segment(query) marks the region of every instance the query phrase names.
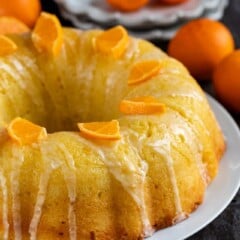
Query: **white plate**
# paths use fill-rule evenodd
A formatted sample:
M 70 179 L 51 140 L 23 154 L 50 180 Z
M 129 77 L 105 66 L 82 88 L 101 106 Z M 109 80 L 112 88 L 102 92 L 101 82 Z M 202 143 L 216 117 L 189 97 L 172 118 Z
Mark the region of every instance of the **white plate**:
M 157 5 L 152 2 L 141 9 L 137 11 L 128 13 L 121 12 L 114 9 L 104 0 L 54 0 L 59 4 L 64 7 L 67 11 L 74 15 L 80 15 L 87 16 L 91 20 L 97 23 L 107 25 L 112 23 L 116 24 L 120 24 L 125 26 L 129 28 L 143 27 L 147 28 L 157 26 L 164 26 L 168 25 L 173 24 L 181 20 L 187 20 L 198 17 L 206 10 L 210 10 L 216 8 L 219 4 L 220 0 L 189 0 L 184 3 L 170 6 Z
M 128 29 L 129 33 L 133 36 L 149 40 L 168 40 L 172 38 L 175 34 L 178 29 L 187 22 L 183 21 L 179 24 L 173 25 L 166 28 L 159 28 L 161 27 L 151 29 L 149 30 L 139 30 L 139 31 L 132 29 Z M 96 28 L 106 28 L 106 26 L 104 26 L 92 21 L 88 18 L 84 16 L 75 15 L 68 11 L 64 8 L 60 7 L 61 15 L 72 22 L 74 26 L 84 30 Z M 206 10 L 205 11 L 203 15 L 200 16 L 202 17 L 209 18 L 215 20 L 219 20 L 223 15 L 225 7 L 228 5 L 228 0 L 220 0 L 218 7 L 216 9 Z
M 158 231 L 151 237 L 145 240 L 167 240 L 165 239 L 174 240 L 181 240 L 188 237 L 197 232 L 212 221 L 227 207 L 238 191 L 240 184 L 240 135 L 239 128 L 226 110 L 215 100 L 212 97 L 208 96 L 209 102 L 216 116 L 226 138 L 227 148 L 220 164 L 219 174 L 208 188 L 206 194 L 203 204 L 199 206 L 195 212 L 191 214 L 189 218 L 182 222 L 174 226 Z

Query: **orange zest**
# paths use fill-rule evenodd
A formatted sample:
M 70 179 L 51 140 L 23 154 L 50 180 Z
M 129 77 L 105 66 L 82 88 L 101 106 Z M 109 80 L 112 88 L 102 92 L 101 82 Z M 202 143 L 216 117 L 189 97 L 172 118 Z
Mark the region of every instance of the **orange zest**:
M 35 124 L 25 119 L 18 117 L 11 121 L 11 122 L 7 128 L 8 133 L 11 138 L 21 145 L 28 145 L 36 142 L 47 137 L 47 133 L 45 128 Z
M 119 122 L 116 120 L 111 120 L 113 121 L 105 122 L 98 122 L 82 123 L 78 123 L 78 127 L 80 131 L 80 132 L 84 137 L 93 139 L 112 140 L 116 140 L 120 139 L 120 135 Z
M 124 27 L 120 26 L 117 26 L 103 32 L 93 40 L 94 48 L 98 51 L 105 54 L 111 55 L 115 58 L 119 58 L 125 51 L 127 47 L 129 41 L 129 37 L 127 31 Z
M 12 53 L 16 51 L 17 49 L 17 45 L 9 38 L 3 35 L 0 35 L 0 56 L 4 56 Z
M 5 16 L 7 17 L 4 16 L 0 17 L 0 34 L 18 34 L 25 33 L 30 31 L 29 27 L 19 20 L 13 17 Z
M 132 68 L 129 75 L 128 80 L 128 85 L 138 84 L 139 83 L 149 80 L 158 74 L 161 68 L 161 65 L 159 61 L 157 60 L 143 60 L 143 61 L 135 63 Z
M 121 112 L 125 114 L 131 115 L 138 114 L 156 114 L 163 113 L 165 110 L 165 104 L 164 104 L 160 102 L 155 98 L 151 96 L 142 96 L 144 97 L 139 97 L 127 100 L 122 100 L 119 107 Z
M 43 12 L 42 12 L 40 16 L 37 21 L 32 33 L 32 40 L 34 45 L 39 52 L 41 52 L 45 51 L 46 52 L 51 53 L 55 56 L 56 55 L 60 52 L 63 42 L 63 32 L 61 24 L 59 20 L 55 15 Z

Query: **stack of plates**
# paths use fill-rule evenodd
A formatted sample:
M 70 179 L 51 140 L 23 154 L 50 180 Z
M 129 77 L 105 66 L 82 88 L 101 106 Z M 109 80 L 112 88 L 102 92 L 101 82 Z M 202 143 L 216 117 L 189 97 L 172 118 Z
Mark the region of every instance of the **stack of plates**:
M 107 4 L 106 0 L 55 0 L 58 5 L 59 5 L 60 11 L 63 17 L 69 20 L 77 27 L 82 29 L 101 28 L 105 29 L 115 25 L 122 25 L 126 27 L 132 35 L 149 40 L 167 40 L 173 37 L 178 28 L 190 20 L 202 17 L 218 20 L 223 16 L 224 10 L 228 4 L 228 0 L 189 0 L 181 4 L 168 6 L 159 4 L 153 1 L 143 8 L 137 11 L 129 13 L 120 12 L 112 8 Z

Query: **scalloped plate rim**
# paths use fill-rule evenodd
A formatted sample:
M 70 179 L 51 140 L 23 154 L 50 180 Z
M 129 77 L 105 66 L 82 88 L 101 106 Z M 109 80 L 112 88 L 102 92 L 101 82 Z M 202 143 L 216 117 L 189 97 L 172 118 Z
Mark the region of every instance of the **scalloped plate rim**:
M 177 24 L 169 28 L 165 29 L 157 28 L 157 29 L 141 31 L 136 31 L 129 29 L 128 30 L 130 34 L 136 37 L 143 38 L 147 40 L 157 40 L 161 39 L 164 40 L 168 40 L 173 37 L 175 33 L 180 27 L 183 23 L 179 24 Z M 84 30 L 92 28 L 101 28 L 104 26 L 101 26 L 96 23 L 89 21 L 79 19 L 77 15 L 74 15 L 69 12 L 65 9 L 60 7 L 60 9 L 62 16 L 71 21 L 75 26 L 80 28 Z M 206 10 L 204 14 L 200 17 L 205 17 L 210 18 L 214 20 L 218 20 L 222 17 L 224 10 L 228 3 L 228 0 L 220 0 L 220 3 L 217 9 L 213 10 Z
M 146 7 L 136 12 L 132 13 L 123 13 L 115 11 L 107 11 L 90 4 L 99 1 L 97 0 L 89 0 L 85 1 L 69 0 L 55 0 L 55 2 L 59 4 L 63 7 L 69 12 L 73 14 L 86 16 L 93 21 L 98 22 L 102 24 L 112 21 L 117 24 L 121 24 L 128 27 L 133 27 L 150 24 L 153 26 L 160 25 L 165 26 L 176 23 L 177 21 L 190 19 L 195 18 L 201 15 L 205 10 L 209 10 L 217 8 L 220 0 L 213 0 L 211 1 L 207 0 L 190 0 L 187 2 L 177 6 L 171 7 L 160 8 L 160 7 L 155 10 L 149 7 Z M 195 1 L 196 6 L 189 9 L 185 7 L 192 4 Z M 170 14 L 169 12 L 172 8 L 172 13 Z M 78 4 L 83 4 L 79 6 Z

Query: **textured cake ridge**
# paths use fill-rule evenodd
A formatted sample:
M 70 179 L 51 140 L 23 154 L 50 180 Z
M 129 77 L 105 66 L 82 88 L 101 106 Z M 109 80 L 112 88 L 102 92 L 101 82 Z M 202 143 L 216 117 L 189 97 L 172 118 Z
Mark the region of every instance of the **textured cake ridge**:
M 197 206 L 202 203 L 207 185 L 214 179 L 218 170 L 218 163 L 224 150 L 224 140 L 220 129 L 201 89 L 182 64 L 171 58 L 148 42 L 130 37 L 124 53 L 117 60 L 113 57 L 97 51 L 93 45 L 94 39 L 103 32 L 99 30 L 80 31 L 64 28 L 63 33 L 63 45 L 57 57 L 44 52 L 39 53 L 34 46 L 29 34 L 9 37 L 18 47 L 16 51 L 9 55 L 0 57 L 0 201 L 0 238 L 5 240 L 12 239 L 68 239 L 72 240 L 83 239 L 142 239 L 157 230 L 179 222 L 188 217 Z M 6 131 L 6 125 L 19 116 L 47 128 L 48 134 L 46 138 L 38 142 L 22 146 L 13 141 Z M 80 134 L 77 128 L 77 122 L 108 121 L 118 119 L 121 139 L 112 141 L 88 139 Z M 166 106 L 166 110 L 160 114 L 130 115 L 121 113 L 119 109 L 120 102 L 124 99 L 132 99 L 143 96 L 152 96 Z M 128 78 L 133 65 L 148 60 L 159 61 L 160 65 L 159 71 L 146 81 L 132 85 L 128 85 Z

